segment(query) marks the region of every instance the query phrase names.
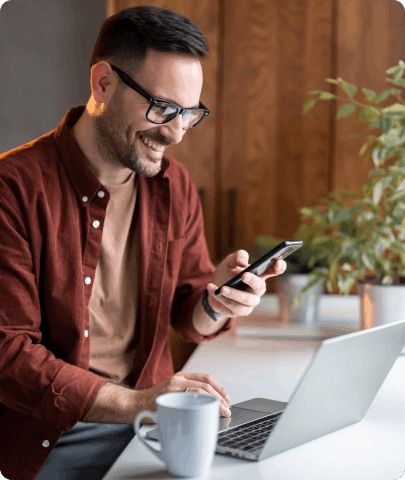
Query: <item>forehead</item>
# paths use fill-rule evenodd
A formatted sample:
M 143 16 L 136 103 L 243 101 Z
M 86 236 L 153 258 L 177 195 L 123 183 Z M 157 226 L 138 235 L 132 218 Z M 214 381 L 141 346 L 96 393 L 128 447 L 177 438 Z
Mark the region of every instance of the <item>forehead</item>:
M 186 108 L 198 105 L 202 87 L 203 78 L 201 64 L 199 60 L 172 53 L 158 52 L 153 50 L 149 50 L 143 63 L 140 69 L 136 71 L 133 77 L 148 93 L 154 97 L 172 101 Z

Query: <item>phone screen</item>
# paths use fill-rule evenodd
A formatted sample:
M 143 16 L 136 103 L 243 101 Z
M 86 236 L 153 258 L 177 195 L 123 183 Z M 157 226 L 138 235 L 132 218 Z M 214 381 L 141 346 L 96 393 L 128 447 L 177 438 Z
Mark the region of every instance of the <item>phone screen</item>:
M 278 260 L 285 258 L 303 245 L 303 241 L 284 241 L 251 265 L 227 282 L 215 291 L 216 296 L 221 296 L 221 289 L 226 286 L 244 291 L 248 289 L 250 286 L 243 282 L 241 278 L 245 272 L 250 272 L 257 276 L 260 276 Z

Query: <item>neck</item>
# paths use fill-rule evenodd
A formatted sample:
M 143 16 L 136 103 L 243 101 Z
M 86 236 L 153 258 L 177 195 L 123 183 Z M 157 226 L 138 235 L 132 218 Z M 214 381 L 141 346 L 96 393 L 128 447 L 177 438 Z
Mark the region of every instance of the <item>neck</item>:
M 103 185 L 117 185 L 125 183 L 129 178 L 133 172 L 118 162 L 112 162 L 105 159 L 97 146 L 100 144 L 95 137 L 95 131 L 93 127 L 92 116 L 89 112 L 90 110 L 88 103 L 80 119 L 72 126 L 72 132 L 78 144 L 84 155 L 86 164 L 93 173 Z

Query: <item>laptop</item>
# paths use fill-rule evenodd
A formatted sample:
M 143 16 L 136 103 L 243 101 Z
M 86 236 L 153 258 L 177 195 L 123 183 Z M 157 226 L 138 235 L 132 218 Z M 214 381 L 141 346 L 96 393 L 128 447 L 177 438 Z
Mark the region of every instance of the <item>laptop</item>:
M 230 406 L 231 417 L 220 419 L 217 448 L 216 453 L 253 461 L 263 460 L 358 422 L 364 417 L 380 388 L 405 345 L 405 320 L 325 340 L 318 347 L 288 402 L 279 401 L 262 398 L 255 398 Z M 157 440 L 157 428 L 146 433 L 146 439 Z

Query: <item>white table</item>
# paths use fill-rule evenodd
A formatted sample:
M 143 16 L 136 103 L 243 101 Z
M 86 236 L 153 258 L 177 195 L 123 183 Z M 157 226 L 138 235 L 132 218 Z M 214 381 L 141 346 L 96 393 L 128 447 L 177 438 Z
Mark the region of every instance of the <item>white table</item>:
M 346 333 L 359 329 L 359 306 L 357 297 L 326 296 L 322 298 L 320 321 L 318 330 L 284 326 L 282 330 L 276 327 L 277 303 L 274 296 L 267 295 L 261 305 L 251 316 L 238 320 L 236 327 L 225 335 L 199 346 L 184 368 L 185 371 L 210 373 L 227 389 L 233 404 L 255 397 L 264 397 L 287 402 L 314 351 L 323 337 Z M 405 369 L 405 357 L 402 353 L 392 369 L 363 420 L 358 423 L 260 462 L 250 462 L 216 454 L 208 479 L 217 479 L 316 480 L 334 479 L 339 480 L 396 480 L 405 473 Z M 156 479 L 172 479 L 163 464 L 144 447 L 136 436 L 105 476 L 105 480 Z M 246 336 L 246 327 L 270 329 L 261 331 L 268 337 Z M 143 432 L 153 427 L 143 426 Z

